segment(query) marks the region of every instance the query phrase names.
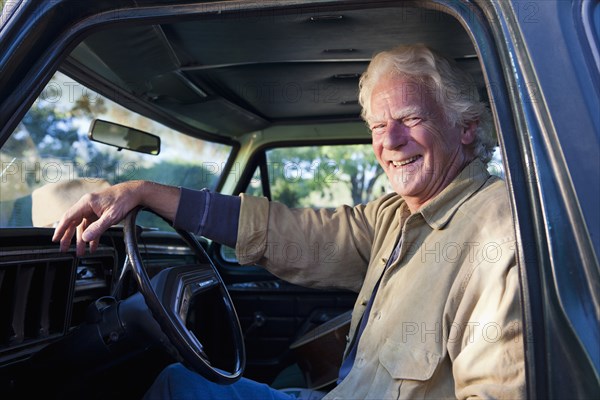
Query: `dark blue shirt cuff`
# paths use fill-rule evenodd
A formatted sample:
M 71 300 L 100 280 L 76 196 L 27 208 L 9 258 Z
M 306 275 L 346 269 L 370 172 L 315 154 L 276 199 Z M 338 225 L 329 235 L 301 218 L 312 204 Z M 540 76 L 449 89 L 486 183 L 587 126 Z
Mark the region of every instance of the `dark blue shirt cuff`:
M 181 192 L 180 199 L 174 223 L 174 227 L 188 231 L 205 237 L 230 247 L 235 247 L 237 237 L 241 200 L 238 196 L 232 196 L 211 192 L 204 190 L 194 190 L 182 187 Z

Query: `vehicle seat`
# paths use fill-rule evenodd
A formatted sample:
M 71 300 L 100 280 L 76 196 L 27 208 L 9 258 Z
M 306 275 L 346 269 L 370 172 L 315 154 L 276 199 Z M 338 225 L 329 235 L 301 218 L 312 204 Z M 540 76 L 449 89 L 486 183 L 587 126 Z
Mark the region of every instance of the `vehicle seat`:
M 71 180 L 49 183 L 37 189 L 32 192 L 32 220 L 33 226 L 40 227 L 51 227 L 55 225 L 66 210 L 81 198 L 84 194 L 99 191 L 111 186 L 105 179 L 95 178 L 79 178 Z
M 270 386 L 304 400 L 319 400 L 329 391 L 335 387 L 344 349 L 346 345 L 346 335 L 348 334 L 353 310 L 349 310 L 310 330 L 290 345 L 290 349 L 294 351 L 298 359 L 298 363 L 290 366 L 282 371 Z

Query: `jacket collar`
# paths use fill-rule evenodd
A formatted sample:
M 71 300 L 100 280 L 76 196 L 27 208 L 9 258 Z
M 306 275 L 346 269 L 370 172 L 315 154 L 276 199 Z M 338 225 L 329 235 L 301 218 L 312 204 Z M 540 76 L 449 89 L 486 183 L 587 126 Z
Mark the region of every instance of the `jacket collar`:
M 483 186 L 490 176 L 484 163 L 477 158 L 464 168 L 458 176 L 437 196 L 424 206 L 418 211 L 429 225 L 434 229 L 443 229 L 448 222 L 461 205 Z

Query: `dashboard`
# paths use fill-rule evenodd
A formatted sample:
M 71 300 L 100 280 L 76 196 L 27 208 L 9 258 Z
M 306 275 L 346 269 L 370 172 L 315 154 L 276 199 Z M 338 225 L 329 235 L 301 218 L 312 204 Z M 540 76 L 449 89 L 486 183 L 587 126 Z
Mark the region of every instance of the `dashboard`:
M 135 283 L 123 267 L 126 261 L 122 230 L 118 228 L 112 228 L 102 237 L 100 246 L 95 253 L 77 257 L 73 248 L 65 253 L 60 252 L 57 244 L 51 242 L 53 229 L 39 228 L 18 228 L 0 230 L 0 361 L 3 365 L 25 359 L 49 343 L 64 336 L 84 322 L 90 304 L 100 298 L 107 296 L 124 298 L 137 291 Z M 150 277 L 169 266 L 189 264 L 195 262 L 194 256 L 177 234 L 168 232 L 144 231 L 140 238 L 140 251 Z

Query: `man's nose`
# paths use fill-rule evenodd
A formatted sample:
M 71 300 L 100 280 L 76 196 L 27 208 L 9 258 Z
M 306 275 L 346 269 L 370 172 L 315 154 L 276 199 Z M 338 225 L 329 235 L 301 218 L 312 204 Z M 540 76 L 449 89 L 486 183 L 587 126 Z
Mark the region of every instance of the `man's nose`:
M 388 128 L 384 135 L 383 146 L 387 149 L 394 149 L 401 146 L 404 146 L 408 141 L 409 128 L 404 124 L 399 121 L 393 120 L 388 123 Z

